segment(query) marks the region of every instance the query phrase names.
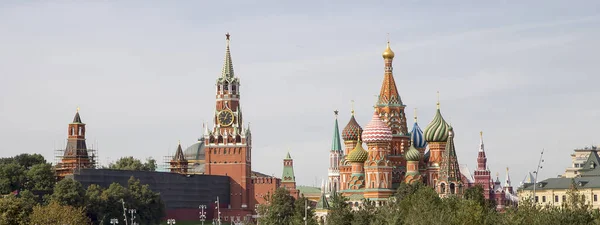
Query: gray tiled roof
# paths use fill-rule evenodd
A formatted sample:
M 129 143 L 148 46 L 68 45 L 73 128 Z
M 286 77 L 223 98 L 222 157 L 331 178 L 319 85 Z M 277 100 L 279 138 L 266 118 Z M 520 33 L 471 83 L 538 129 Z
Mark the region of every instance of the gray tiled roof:
M 536 188 L 537 190 L 556 189 L 570 189 L 573 180 L 579 189 L 584 188 L 600 188 L 600 176 L 597 177 L 587 177 L 565 178 L 551 178 L 538 182 Z M 528 184 L 522 189 L 527 190 L 533 190 L 533 184 Z

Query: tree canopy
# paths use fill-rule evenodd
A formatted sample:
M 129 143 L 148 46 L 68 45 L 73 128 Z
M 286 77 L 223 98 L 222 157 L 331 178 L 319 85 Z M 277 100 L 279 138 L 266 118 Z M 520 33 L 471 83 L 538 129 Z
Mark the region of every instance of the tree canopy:
M 123 157 L 118 160 L 114 163 L 111 163 L 109 166 L 110 169 L 125 170 L 146 171 L 155 171 L 157 167 L 157 163 L 155 162 L 157 161 L 152 158 L 147 158 L 145 163 L 142 163 L 141 160 L 135 158 L 131 156 L 127 156 L 129 157 Z

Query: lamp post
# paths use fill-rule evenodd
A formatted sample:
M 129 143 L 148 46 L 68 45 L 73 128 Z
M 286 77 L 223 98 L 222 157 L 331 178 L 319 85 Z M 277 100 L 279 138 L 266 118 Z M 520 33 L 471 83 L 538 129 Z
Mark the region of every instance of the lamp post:
M 176 220 L 174 219 L 168 219 L 167 222 L 167 224 L 171 225 L 175 225 L 176 224 Z
M 304 224 L 307 225 L 308 217 L 307 219 L 308 214 L 307 216 L 308 209 L 310 209 L 310 207 L 308 205 L 308 199 L 305 199 L 305 211 Z
M 217 200 L 215 201 L 216 205 L 217 215 L 217 221 L 216 219 L 217 225 L 221 225 L 221 214 L 219 204 L 219 198 L 217 195 Z
M 115 225 L 113 224 L 118 224 L 118 219 L 114 218 L 110 220 L 110 224 Z
M 136 218 L 134 214 L 136 213 L 136 209 L 129 209 L 129 213 L 131 214 L 131 217 L 130 217 L 132 225 L 136 225 L 134 221 L 135 217 Z
M 536 197 L 536 193 L 537 179 L 539 171 L 539 170 L 543 168 L 542 165 L 543 161 L 544 162 L 543 158 L 544 150 L 543 148 L 542 151 L 541 150 L 539 161 L 537 166 L 536 171 L 534 171 L 535 174 L 533 188 L 533 200 L 537 205 Z
M 199 218 L 202 224 L 203 225 L 204 225 L 204 221 L 206 220 L 206 214 L 205 210 L 207 206 L 205 205 L 200 205 L 199 208 L 200 209 L 200 213 Z
M 127 209 L 125 207 L 125 203 L 123 199 L 121 199 L 123 209 L 123 213 L 125 225 L 127 225 L 128 224 L 126 211 Z

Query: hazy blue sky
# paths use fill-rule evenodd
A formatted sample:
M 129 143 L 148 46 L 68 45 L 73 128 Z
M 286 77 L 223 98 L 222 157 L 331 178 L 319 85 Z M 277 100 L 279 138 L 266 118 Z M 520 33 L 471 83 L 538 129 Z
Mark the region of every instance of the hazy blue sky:
M 527 172 L 534 169 L 541 149 L 546 149 L 543 177 L 556 177 L 569 165 L 572 149 L 600 142 L 598 131 L 600 107 L 599 71 L 600 25 L 599 1 L 541 1 L 355 1 L 258 1 L 143 1 L 91 1 L 87 2 L 1 1 L 0 8 L 0 157 L 12 156 L 21 152 L 40 153 L 52 161 L 53 149 L 64 146 L 68 125 L 79 105 L 83 122 L 88 126 L 88 146 L 97 143 L 102 164 L 122 156 L 153 157 L 161 161 L 163 156 L 174 152 L 179 139 L 184 147 L 194 143 L 202 133 L 202 122 L 210 122 L 214 107 L 214 83 L 221 70 L 224 53 L 224 32 L 232 33 L 231 49 L 236 75 L 241 78 L 242 107 L 245 121 L 252 123 L 253 141 L 253 170 L 281 177 L 282 159 L 289 148 L 294 159 L 298 184 L 311 184 L 327 176 L 328 158 L 333 128 L 333 110 L 340 109 L 340 130 L 345 126 L 350 115 L 350 100 L 355 99 L 357 119 L 364 126 L 370 119 L 374 102 L 383 78 L 383 62 L 381 54 L 385 47 L 386 33 L 390 33 L 392 47 L 396 54 L 394 65 L 395 79 L 410 118 L 418 107 L 421 127 L 425 127 L 434 115 L 437 89 L 441 92 L 442 114 L 455 128 L 459 162 L 475 169 L 480 130 L 484 131 L 489 167 L 504 180 L 505 167 L 510 167 L 513 184 L 518 184 Z

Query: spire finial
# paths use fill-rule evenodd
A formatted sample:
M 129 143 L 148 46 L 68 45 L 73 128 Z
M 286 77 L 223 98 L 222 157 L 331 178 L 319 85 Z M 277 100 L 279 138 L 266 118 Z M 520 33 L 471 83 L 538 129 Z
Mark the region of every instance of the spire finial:
M 483 133 L 484 132 L 480 131 L 480 138 L 482 138 Z
M 351 100 L 351 114 L 353 117 L 355 112 L 354 109 L 354 100 Z
M 438 90 L 437 93 L 437 109 L 440 109 L 440 94 Z
M 390 38 L 390 33 L 387 33 L 387 44 L 389 48 Z
M 417 120 L 417 108 L 414 108 L 414 121 L 416 124 Z
M 181 145 L 181 143 L 179 139 L 178 141 L 178 145 Z
M 228 31 L 225 35 L 226 36 L 226 40 L 229 41 L 230 39 L 230 35 Z
M 338 110 L 334 110 L 334 114 L 336 119 L 338 118 L 338 115 L 339 111 Z
M 76 112 L 78 113 L 80 109 L 79 106 L 76 108 Z
M 497 179 L 499 176 L 499 172 L 496 173 Z
M 506 171 L 508 174 L 509 171 L 509 167 L 506 167 Z

